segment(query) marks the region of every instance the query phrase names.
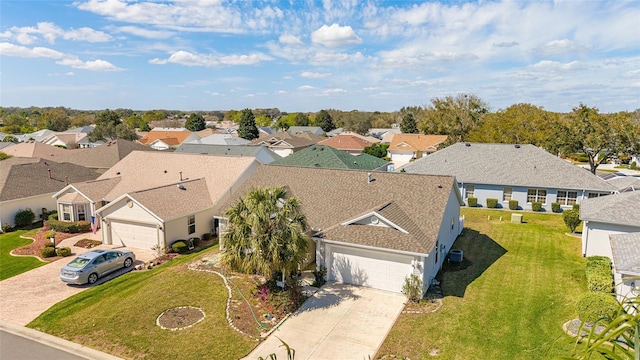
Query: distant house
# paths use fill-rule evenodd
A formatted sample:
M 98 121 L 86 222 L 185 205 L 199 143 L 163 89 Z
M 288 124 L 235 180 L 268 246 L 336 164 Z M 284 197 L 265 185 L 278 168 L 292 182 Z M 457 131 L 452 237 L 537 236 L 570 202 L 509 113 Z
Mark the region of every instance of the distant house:
M 354 169 L 376 171 L 387 171 L 390 163 L 387 161 L 368 154 L 352 155 L 344 151 L 327 146 L 321 145 L 319 144 L 310 146 L 289 156 L 280 159 L 273 162 L 272 165 L 279 165 L 308 167 L 342 169 Z
M 28 142 L 33 141 L 38 142 L 54 133 L 53 131 L 47 129 L 43 129 L 32 133 L 20 134 L 14 134 L 14 135 L 18 140 L 18 142 Z
M 508 200 L 517 200 L 520 209 L 531 210 L 532 202 L 541 202 L 544 211 L 551 211 L 553 202 L 558 202 L 564 210 L 585 199 L 614 193 L 617 189 L 605 181 L 585 170 L 532 145 L 468 143 L 459 143 L 447 147 L 428 156 L 405 165 L 402 169 L 409 173 L 414 173 L 456 176 L 459 190 L 466 201 L 469 197 L 477 197 L 478 205 L 485 206 L 488 198 L 498 199 L 498 207 L 508 208 Z
M 24 142 L 13 145 L 4 149 L 3 152 L 9 155 L 16 157 L 39 158 L 48 159 L 58 161 L 58 157 L 66 156 L 78 152 L 85 151 L 82 149 L 69 150 L 62 148 L 37 142 L 30 141 L 32 142 Z
M 402 132 L 399 127 L 387 128 L 371 128 L 367 133 L 368 136 L 374 137 L 380 140 L 380 142 L 386 144 L 390 144 L 394 135 L 398 134 L 402 134 Z
M 179 153 L 206 154 L 209 155 L 234 156 L 249 157 L 254 157 L 259 162 L 263 164 L 268 164 L 281 158 L 281 156 L 264 146 L 252 145 L 236 145 L 232 146 L 224 145 L 199 144 L 195 143 L 187 143 L 179 146 L 174 152 Z
M 609 196 L 590 199 L 583 201 L 580 206 L 580 219 L 583 220 L 582 241 L 582 252 L 583 256 L 601 255 L 612 258 L 612 253 L 610 241 L 611 234 L 627 234 L 636 232 L 640 232 L 640 191 L 629 192 L 614 194 Z
M 216 217 L 219 221 L 220 233 L 225 232 L 227 223 L 223 213 L 252 188 L 284 186 L 287 190 L 288 195 L 300 198 L 302 211 L 307 218 L 312 239 L 310 253 L 311 261 L 315 260 L 317 267 L 326 267 L 328 280 L 360 285 L 400 293 L 407 277 L 413 274 L 423 281 L 423 292 L 431 284 L 462 228 L 459 211 L 462 202 L 453 177 L 350 170 L 262 165 L 238 188 L 234 189 L 229 198 L 216 205 Z
M 607 182 L 617 188 L 619 192 L 640 191 L 640 178 L 632 176 L 618 176 L 606 179 Z
M 350 134 L 341 134 L 326 139 L 322 141 L 318 142 L 318 145 L 323 145 L 331 147 L 335 149 L 341 150 L 353 155 L 361 154 L 364 148 L 371 146 L 373 142 L 364 139 L 358 136 Z
M 301 133 L 291 134 L 284 132 L 280 132 L 270 135 L 262 135 L 257 139 L 252 140 L 250 144 L 266 146 L 280 156 L 285 157 L 321 141 L 325 139 L 323 136 L 314 135 L 309 133 Z
M 199 139 L 197 135 L 184 128 L 161 128 L 157 127 L 154 128 L 141 138 L 138 141 L 142 144 L 147 145 L 156 150 L 167 150 L 178 146 L 183 143 Z
M 83 166 L 94 170 L 102 174 L 121 160 L 133 151 L 155 151 L 149 147 L 127 140 L 119 139 L 108 142 L 96 147 L 83 149 L 82 151 L 77 151 L 67 155 L 59 156 L 57 161 L 62 162 L 67 162 Z
M 79 148 L 79 142 L 85 140 L 88 136 L 83 133 L 74 132 L 76 133 L 57 132 L 41 140 L 42 143 L 49 145 L 67 148 L 68 149 L 72 149 Z
M 320 136 L 324 134 L 324 129 L 323 131 L 321 127 L 315 126 L 292 126 L 286 131 L 291 134 L 307 133 Z
M 93 170 L 74 164 L 56 162 L 49 159 L 13 157 L 0 162 L 0 225 L 7 224 L 14 225 L 14 219 L 17 212 L 24 209 L 29 208 L 36 214 L 36 220 L 40 219 L 41 209 L 45 208 L 50 211 L 56 208 L 56 202 L 51 196 L 71 182 L 84 181 L 97 178 L 99 174 Z
M 98 219 L 103 243 L 143 249 L 162 248 L 168 247 L 176 240 L 198 237 L 214 228 L 213 205 L 246 179 L 258 167 L 258 162 L 250 157 L 218 156 L 152 151 L 133 151 L 94 181 L 74 183 L 68 185 L 53 195 L 57 202 L 59 219 L 65 221 L 77 221 L 81 213 L 86 219 L 93 215 Z
M 238 145 L 245 145 L 250 143 L 250 141 L 231 134 L 213 134 L 202 138 L 189 141 L 188 143 L 193 144 L 223 145 L 229 145 L 233 146 Z
M 445 142 L 447 139 L 447 135 L 433 135 L 411 134 L 394 134 L 388 149 L 387 150 L 389 159 L 395 164 L 396 168 L 416 159 L 419 159 L 438 150 L 438 146 Z
M 616 287 L 616 293 L 620 301 L 629 300 L 640 296 L 640 232 L 635 232 L 626 234 L 614 234 L 610 235 L 610 243 L 612 251 L 612 256 L 614 280 Z M 635 313 L 640 312 L 640 309 L 636 309 Z

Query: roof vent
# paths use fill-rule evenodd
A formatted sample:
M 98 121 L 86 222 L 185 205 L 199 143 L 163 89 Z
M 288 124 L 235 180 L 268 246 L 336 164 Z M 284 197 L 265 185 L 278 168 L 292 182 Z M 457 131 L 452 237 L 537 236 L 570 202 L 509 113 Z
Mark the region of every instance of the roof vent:
M 515 144 L 514 146 L 517 150 L 518 148 L 519 150 L 520 146 L 519 144 Z
M 186 190 L 186 189 L 182 183 L 178 183 L 180 184 L 177 184 L 178 189 L 182 190 Z
M 472 145 L 469 143 L 465 143 L 466 148 L 467 147 L 470 147 Z

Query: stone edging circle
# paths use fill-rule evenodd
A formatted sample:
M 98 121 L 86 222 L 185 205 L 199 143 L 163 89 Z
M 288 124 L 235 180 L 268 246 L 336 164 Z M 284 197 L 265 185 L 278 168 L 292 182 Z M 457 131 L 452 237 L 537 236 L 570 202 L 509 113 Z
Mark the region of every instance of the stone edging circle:
M 168 330 L 175 331 L 182 330 L 190 328 L 194 326 L 205 319 L 206 315 L 202 309 L 198 307 L 188 306 L 183 306 L 179 307 L 175 307 L 164 311 L 157 317 L 156 321 L 156 325 L 163 329 L 164 330 Z M 165 327 L 160 324 L 160 320 L 162 317 L 164 315 L 169 311 L 176 309 L 188 309 L 195 309 L 199 311 L 201 313 L 202 317 L 193 323 L 187 326 L 178 328 L 169 328 Z

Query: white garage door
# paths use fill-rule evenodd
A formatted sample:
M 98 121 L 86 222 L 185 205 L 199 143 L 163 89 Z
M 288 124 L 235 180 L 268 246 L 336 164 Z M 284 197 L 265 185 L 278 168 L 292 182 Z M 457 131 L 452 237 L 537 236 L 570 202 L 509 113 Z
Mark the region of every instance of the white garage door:
M 401 292 L 406 277 L 412 273 L 412 269 L 411 262 L 413 257 L 405 255 L 393 254 L 375 251 L 342 247 L 332 247 L 330 258 L 331 264 L 328 278 L 330 280 L 359 285 L 396 292 Z
M 111 237 L 113 245 L 120 245 L 128 247 L 148 250 L 157 244 L 157 230 L 155 225 L 119 222 L 111 221 Z

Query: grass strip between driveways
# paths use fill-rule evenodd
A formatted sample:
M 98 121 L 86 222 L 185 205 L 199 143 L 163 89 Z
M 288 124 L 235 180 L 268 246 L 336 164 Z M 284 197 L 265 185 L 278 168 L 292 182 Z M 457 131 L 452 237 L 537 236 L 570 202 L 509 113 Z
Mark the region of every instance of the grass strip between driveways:
M 438 352 L 437 359 L 542 359 L 549 355 L 570 355 L 574 340 L 563 334 L 562 324 L 575 317 L 574 306 L 580 295 L 586 292 L 585 259 L 581 257 L 581 239 L 566 235 L 567 230 L 560 215 L 524 212 L 524 224 L 509 223 L 511 212 L 474 209 L 461 209 L 465 219 L 465 231 L 453 246 L 462 250 L 465 258 L 472 264 L 463 270 L 445 272 L 441 284 L 444 296 L 442 309 L 432 314 L 403 314 L 399 318 L 379 351 L 378 356 L 392 354 L 400 358 L 421 359 L 432 358 L 429 351 Z
M 213 274 L 187 270 L 187 264 L 200 254 L 183 256 L 152 270 L 132 272 L 91 288 L 53 306 L 27 326 L 126 359 L 236 359 L 246 355 L 257 343 L 231 329 L 226 320 L 225 310 L 227 299 L 227 291 L 219 277 Z M 192 306 L 202 308 L 206 315 L 205 320 L 188 329 L 176 331 L 164 330 L 156 325 L 156 318 L 165 310 L 181 306 Z
M 20 235 L 29 234 L 33 233 L 33 230 L 28 232 L 25 230 L 19 230 L 8 233 L 0 234 L 0 281 L 28 271 L 46 264 L 48 264 L 34 257 L 28 256 L 12 256 L 9 252 L 17 248 L 31 243 L 34 240 L 21 238 Z

